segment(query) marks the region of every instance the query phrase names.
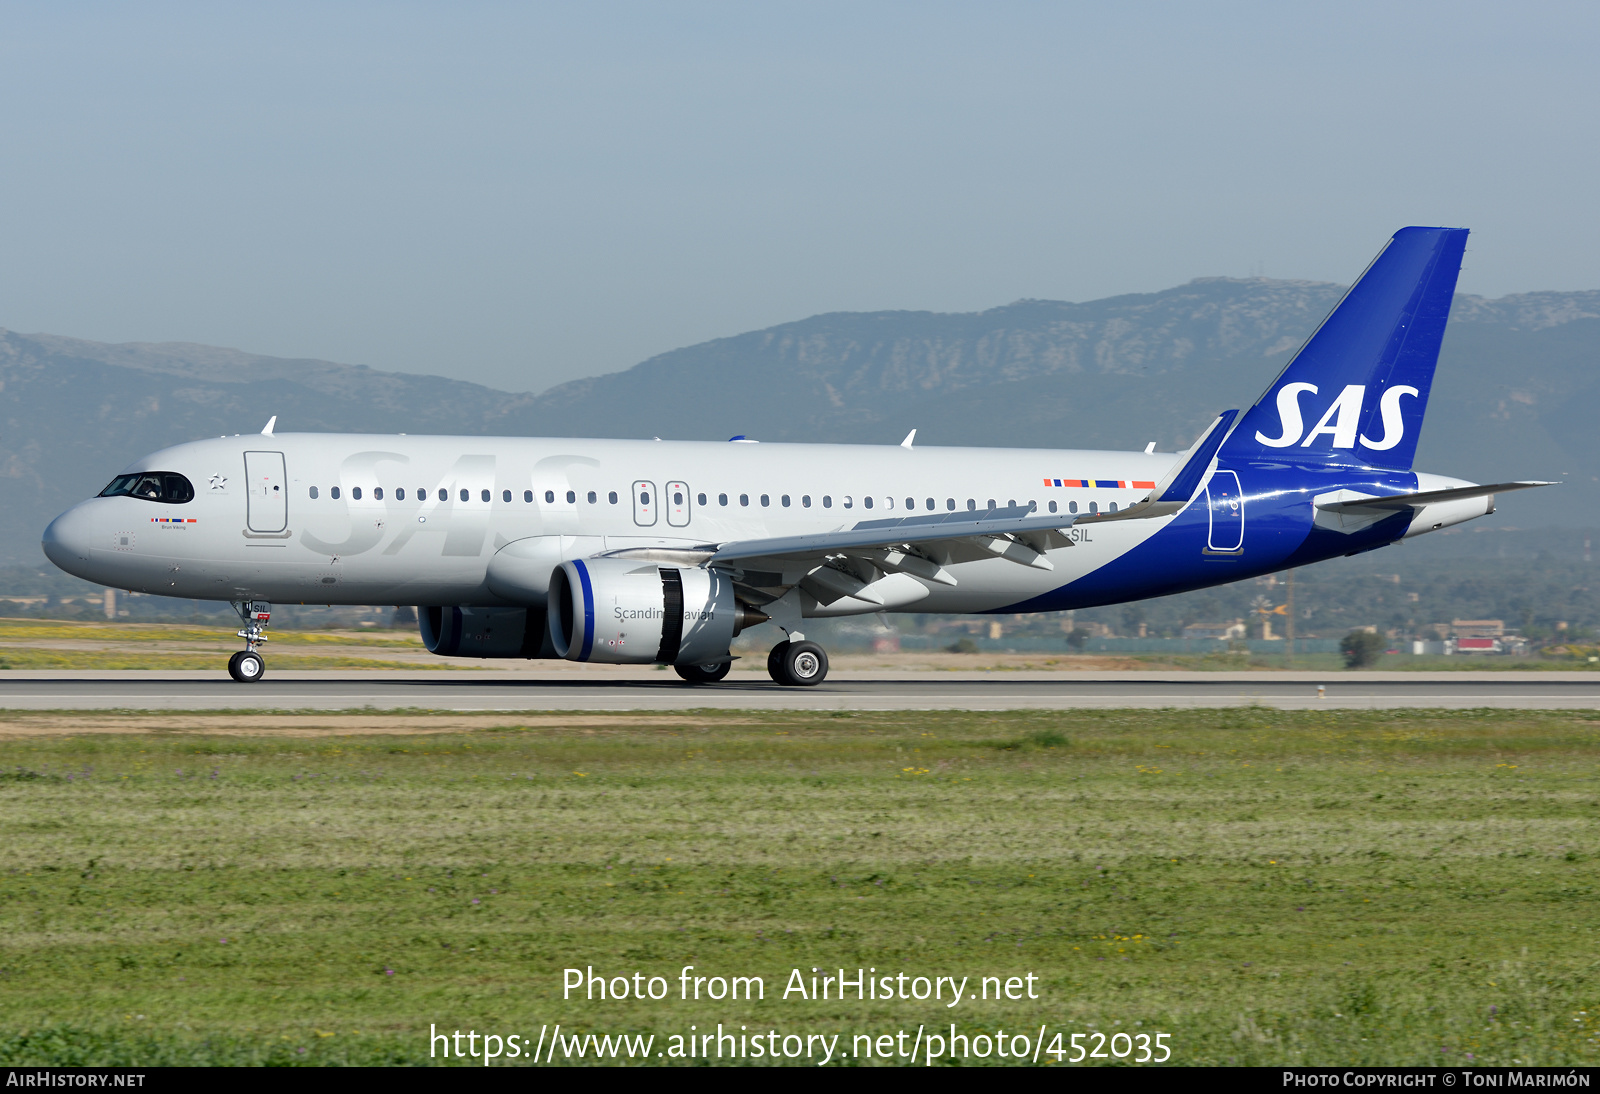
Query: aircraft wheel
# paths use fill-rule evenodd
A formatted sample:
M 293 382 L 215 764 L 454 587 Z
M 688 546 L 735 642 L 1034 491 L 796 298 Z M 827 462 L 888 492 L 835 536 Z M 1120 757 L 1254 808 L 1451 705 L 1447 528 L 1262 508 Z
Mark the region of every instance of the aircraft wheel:
M 825 651 L 813 642 L 791 642 L 786 644 L 780 666 L 782 677 L 779 682 L 788 686 L 813 686 L 822 682 L 828 673 L 828 660 Z
M 231 656 L 228 665 L 229 674 L 236 682 L 247 683 L 254 682 L 260 679 L 264 673 L 264 660 L 259 654 L 249 651 L 240 651 Z
M 731 661 L 702 665 L 674 665 L 675 672 L 686 682 L 695 685 L 716 683 L 725 678 L 731 670 Z
M 783 673 L 782 662 L 788 648 L 792 644 L 790 640 L 786 639 L 772 648 L 767 659 L 767 670 L 772 680 L 780 684 L 787 682 Z

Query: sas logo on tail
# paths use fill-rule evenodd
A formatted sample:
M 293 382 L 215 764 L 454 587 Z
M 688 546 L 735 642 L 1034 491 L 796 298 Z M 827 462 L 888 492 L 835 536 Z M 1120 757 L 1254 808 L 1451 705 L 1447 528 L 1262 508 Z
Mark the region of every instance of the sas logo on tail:
M 1283 433 L 1275 438 L 1256 431 L 1255 438 L 1261 444 L 1277 449 L 1297 445 L 1308 448 L 1320 435 L 1332 436 L 1331 448 L 1353 448 L 1358 440 L 1357 433 L 1365 395 L 1365 385 L 1347 385 L 1311 430 L 1306 432 L 1299 402 L 1301 393 L 1318 394 L 1317 385 L 1298 381 L 1286 385 L 1277 392 L 1276 405 Z M 1371 450 L 1382 451 L 1394 448 L 1403 439 L 1405 428 L 1400 407 L 1401 397 L 1417 397 L 1420 393 L 1414 386 L 1396 385 L 1385 390 L 1378 405 L 1384 434 L 1375 440 L 1363 434 L 1359 438 L 1361 445 Z

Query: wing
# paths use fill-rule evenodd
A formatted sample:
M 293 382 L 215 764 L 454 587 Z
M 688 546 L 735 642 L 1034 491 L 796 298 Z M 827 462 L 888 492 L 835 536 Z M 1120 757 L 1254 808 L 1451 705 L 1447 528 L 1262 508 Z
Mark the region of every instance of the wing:
M 1187 506 L 1197 492 L 1218 450 L 1228 435 L 1239 414 L 1237 408 L 1223 411 L 1180 458 L 1147 497 L 1121 511 L 1093 514 L 1080 518 L 1080 523 L 1097 523 L 1109 521 L 1156 518 L 1175 514 Z
M 721 545 L 708 560 L 710 565 L 733 572 L 740 585 L 775 591 L 798 585 L 824 605 L 851 596 L 868 605 L 893 606 L 895 589 L 910 591 L 909 584 L 891 582 L 874 589 L 888 575 L 904 574 L 952 587 L 958 582 L 945 568 L 956 563 L 996 557 L 1041 570 L 1054 569 L 1044 552 L 1074 543 L 1064 532 L 1076 519 L 1068 514 L 1041 515 L 1022 505 L 991 510 L 865 521 L 848 528 L 825 533 L 734 542 Z

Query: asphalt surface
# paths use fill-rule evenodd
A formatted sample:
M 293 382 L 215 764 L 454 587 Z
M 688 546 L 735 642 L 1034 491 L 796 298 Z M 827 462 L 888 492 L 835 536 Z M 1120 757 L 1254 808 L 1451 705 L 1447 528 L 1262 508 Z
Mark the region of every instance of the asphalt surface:
M 403 709 L 541 711 L 557 710 L 812 709 L 895 710 L 938 709 L 1204 708 L 1255 705 L 1287 709 L 1334 708 L 1447 708 L 1600 709 L 1600 672 L 1302 673 L 838 672 L 814 688 L 783 688 L 754 673 L 738 674 L 715 686 L 690 687 L 668 672 L 634 669 L 590 674 L 583 672 L 336 672 L 278 673 L 253 684 L 235 684 L 222 673 L 87 672 L 7 672 L 0 676 L 0 710 L 172 709 L 179 710 Z

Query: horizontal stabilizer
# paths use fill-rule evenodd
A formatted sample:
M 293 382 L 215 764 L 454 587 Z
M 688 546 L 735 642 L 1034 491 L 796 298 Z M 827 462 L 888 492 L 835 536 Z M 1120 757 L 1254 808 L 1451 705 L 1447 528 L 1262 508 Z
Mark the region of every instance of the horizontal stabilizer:
M 1482 485 L 1407 494 L 1366 497 L 1316 503 L 1316 508 L 1326 512 L 1342 513 L 1377 510 L 1398 510 L 1492 495 L 1518 490 L 1560 484 L 1555 482 L 1535 481 L 1520 481 L 1506 483 Z

